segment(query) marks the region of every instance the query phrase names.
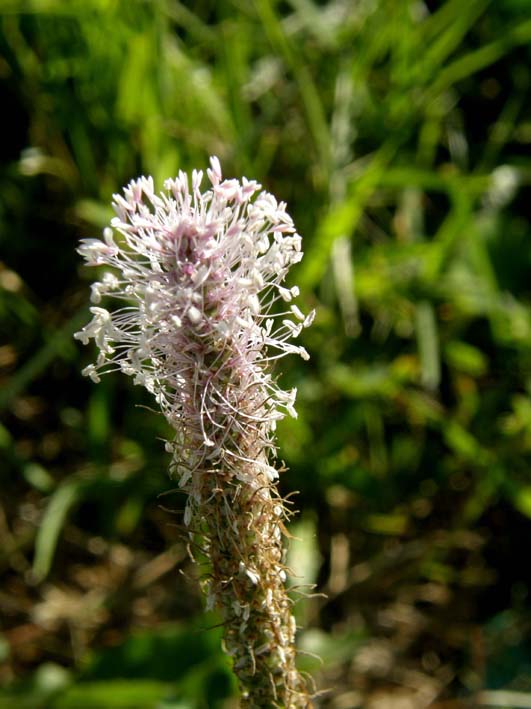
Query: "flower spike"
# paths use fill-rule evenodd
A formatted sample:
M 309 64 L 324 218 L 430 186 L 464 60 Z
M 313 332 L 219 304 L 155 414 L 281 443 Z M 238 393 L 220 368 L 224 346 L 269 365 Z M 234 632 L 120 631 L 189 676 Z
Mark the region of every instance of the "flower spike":
M 293 352 L 308 360 L 306 349 L 292 342 L 313 319 L 313 312 L 306 317 L 295 304 L 288 305 L 299 293 L 282 285 L 291 266 L 302 259 L 301 240 L 284 205 L 252 180 L 224 180 L 219 160 L 212 156 L 207 174 L 211 187 L 201 192 L 202 171 L 193 171 L 191 183 L 183 172 L 165 182 L 166 192 L 156 195 L 151 177 L 136 179 L 112 199 L 116 215 L 102 239 L 83 239 L 78 250 L 89 265 L 111 268 L 91 288 L 93 320 L 74 336 L 86 345 L 92 338 L 100 352 L 96 362 L 82 371 L 96 383 L 104 373 L 118 369 L 151 392 L 176 434 L 166 447 L 172 454 L 171 470 L 187 497 L 184 520 L 190 535 L 201 534 L 210 558 L 211 572 L 204 582 L 208 606 L 220 608 L 225 621 L 225 648 L 233 659 L 242 690 L 243 706 L 310 707 L 306 686 L 295 666 L 295 626 L 284 584 L 286 573 L 282 543 L 282 520 L 288 515 L 276 489 L 277 469 L 271 464 L 276 454 L 274 432 L 277 421 L 287 415 L 295 416 L 295 390 L 284 391 L 271 373 L 271 362 Z M 122 304 L 111 312 L 100 305 L 105 296 Z

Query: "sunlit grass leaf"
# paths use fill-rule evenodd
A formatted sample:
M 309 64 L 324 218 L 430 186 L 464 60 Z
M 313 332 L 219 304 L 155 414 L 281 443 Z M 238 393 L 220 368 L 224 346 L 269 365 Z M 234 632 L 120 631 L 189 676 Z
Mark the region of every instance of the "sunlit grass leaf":
M 417 304 L 416 311 L 416 329 L 421 369 L 421 380 L 424 386 L 429 389 L 436 389 L 440 381 L 440 368 L 439 341 L 434 309 L 430 303 L 423 301 Z
M 485 354 L 477 348 L 467 343 L 460 341 L 454 340 L 444 345 L 444 356 L 449 365 L 456 370 L 475 376 L 480 376 L 487 371 L 488 364 L 488 360 Z
M 292 584 L 297 586 L 299 585 L 311 587 L 316 582 L 320 564 L 320 556 L 317 544 L 317 531 L 316 520 L 308 515 L 290 526 L 290 535 L 292 535 L 289 546 L 288 557 L 288 565 L 293 572 L 291 579 Z
M 88 482 L 80 478 L 73 478 L 68 480 L 53 493 L 47 506 L 37 532 L 33 565 L 33 572 L 37 580 L 42 581 L 49 573 L 59 538 L 69 512 L 82 496 L 82 492 Z

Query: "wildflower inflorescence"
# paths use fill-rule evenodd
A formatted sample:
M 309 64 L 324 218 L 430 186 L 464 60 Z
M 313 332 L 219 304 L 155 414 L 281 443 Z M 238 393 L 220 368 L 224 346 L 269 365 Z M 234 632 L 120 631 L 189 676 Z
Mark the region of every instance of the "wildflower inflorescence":
M 293 302 L 299 291 L 282 285 L 290 266 L 302 259 L 301 240 L 285 207 L 253 180 L 223 180 L 218 159 L 213 157 L 207 175 L 212 187 L 201 192 L 202 171 L 192 172 L 191 186 L 184 172 L 165 182 L 166 193 L 155 194 L 152 177 L 132 181 L 121 195 L 114 195 L 115 217 L 100 239 L 83 239 L 79 250 L 89 265 L 110 267 L 92 287 L 92 321 L 75 336 L 86 345 L 93 338 L 99 350 L 97 361 L 83 370 L 96 383 L 102 373 L 118 369 L 152 393 L 176 435 L 166 446 L 172 454 L 172 470 L 187 498 L 184 521 L 192 533 L 201 533 L 213 570 L 205 584 L 209 604 L 223 608 L 227 629 L 224 641 L 251 706 L 267 706 L 266 689 L 252 690 L 261 659 L 278 706 L 306 706 L 306 693 L 293 661 L 294 622 L 283 586 L 285 576 L 281 539 L 282 520 L 287 514 L 276 490 L 275 446 L 274 435 L 276 422 L 287 414 L 294 416 L 295 389 L 284 391 L 272 375 L 271 362 L 291 352 L 308 359 L 306 349 L 291 342 L 314 318 L 303 314 Z M 104 296 L 121 301 L 122 307 L 110 311 L 100 305 Z

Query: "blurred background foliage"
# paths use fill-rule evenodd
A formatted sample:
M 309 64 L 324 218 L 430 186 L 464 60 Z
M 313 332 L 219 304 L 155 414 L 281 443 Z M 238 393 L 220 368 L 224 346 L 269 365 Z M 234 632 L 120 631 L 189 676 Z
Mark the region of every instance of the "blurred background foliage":
M 158 184 L 181 168 L 205 167 L 210 154 L 220 155 L 226 175 L 255 177 L 287 203 L 305 243 L 305 258 L 292 277 L 318 315 L 304 342 L 313 359 L 285 363 L 284 381 L 299 388 L 299 418 L 281 425 L 281 454 L 290 470 L 281 477 L 284 493 L 299 490 L 289 559 L 301 583 L 313 583 L 327 595 L 299 602 L 300 648 L 323 659 L 301 656 L 301 663 L 329 693 L 317 704 L 336 709 L 398 709 L 531 706 L 531 632 L 529 543 L 531 536 L 531 245 L 527 222 L 531 177 L 529 100 L 531 4 L 528 0 L 195 0 L 0 0 L 0 101 L 3 127 L 0 142 L 0 451 L 0 706 L 34 709 L 196 709 L 237 706 L 236 689 L 220 646 L 219 618 L 202 613 L 196 570 L 190 565 L 180 531 L 182 504 L 168 479 L 164 420 L 146 410 L 151 400 L 122 377 L 111 376 L 95 387 L 78 374 L 92 356 L 74 343 L 72 333 L 87 320 L 89 274 L 74 251 L 79 238 L 98 234 L 110 217 L 110 195 L 138 174 L 152 173 Z

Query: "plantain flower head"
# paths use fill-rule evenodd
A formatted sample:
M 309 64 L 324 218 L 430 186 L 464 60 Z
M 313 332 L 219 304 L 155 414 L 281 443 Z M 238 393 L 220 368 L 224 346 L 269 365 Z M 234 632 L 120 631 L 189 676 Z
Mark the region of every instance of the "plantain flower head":
M 273 435 L 276 422 L 287 414 L 295 416 L 295 390 L 283 391 L 272 374 L 271 362 L 292 352 L 308 359 L 306 350 L 292 341 L 312 322 L 314 313 L 305 316 L 293 302 L 299 289 L 282 285 L 290 267 L 302 259 L 301 241 L 283 202 L 279 202 L 253 180 L 223 180 L 219 160 L 212 156 L 207 174 L 210 186 L 202 192 L 203 171 L 193 171 L 191 183 L 183 172 L 164 183 L 166 192 L 156 195 L 152 178 L 140 177 L 114 196 L 115 217 L 101 239 L 83 239 L 79 251 L 89 265 L 110 267 L 92 287 L 92 321 L 74 336 L 86 345 L 93 338 L 99 350 L 97 361 L 82 371 L 97 383 L 101 374 L 118 368 L 152 393 L 176 435 L 167 447 L 174 455 L 174 471 L 182 486 L 194 491 L 194 473 L 222 466 L 247 484 L 258 467 L 271 481 L 277 474 L 270 461 L 275 454 Z M 100 304 L 105 295 L 122 305 L 109 311 Z

